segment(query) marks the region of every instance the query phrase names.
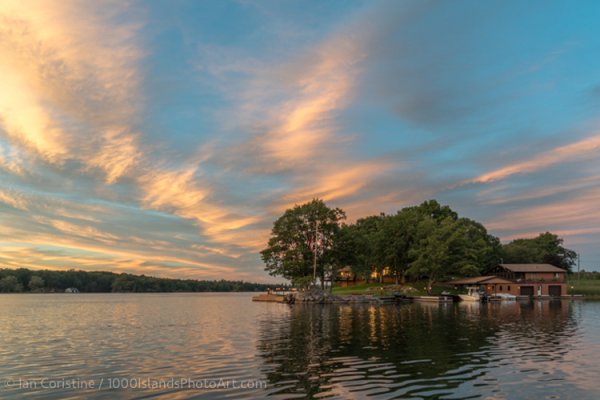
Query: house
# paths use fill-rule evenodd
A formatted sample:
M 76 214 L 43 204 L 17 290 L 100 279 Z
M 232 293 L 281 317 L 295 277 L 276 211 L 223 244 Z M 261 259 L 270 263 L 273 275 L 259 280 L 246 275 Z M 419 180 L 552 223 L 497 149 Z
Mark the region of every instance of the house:
M 337 285 L 341 287 L 347 287 L 356 285 L 366 283 L 365 276 L 363 275 L 358 275 L 353 272 L 351 267 L 347 266 L 337 271 L 337 276 L 335 280 Z M 369 278 L 370 282 L 376 282 L 383 283 L 392 284 L 396 283 L 396 278 L 392 271 L 391 271 L 389 267 L 385 267 L 381 273 L 373 269 L 371 273 Z
M 487 271 L 489 272 L 484 276 L 462 279 L 448 282 L 456 286 L 479 286 L 489 295 L 504 293 L 518 296 L 541 297 L 558 297 L 567 294 L 566 274 L 565 270 L 549 264 L 500 264 Z

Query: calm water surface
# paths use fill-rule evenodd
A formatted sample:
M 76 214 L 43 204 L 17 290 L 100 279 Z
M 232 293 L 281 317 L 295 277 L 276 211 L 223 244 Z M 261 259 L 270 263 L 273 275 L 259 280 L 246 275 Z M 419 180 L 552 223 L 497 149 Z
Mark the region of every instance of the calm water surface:
M 376 306 L 364 305 L 294 306 L 251 302 L 251 294 L 82 294 L 78 295 L 0 295 L 0 398 L 78 398 L 114 399 L 155 398 L 159 399 L 292 398 L 387 399 L 391 398 L 476 399 L 600 399 L 600 303 L 566 301 L 479 305 L 475 304 L 440 305 L 418 304 Z

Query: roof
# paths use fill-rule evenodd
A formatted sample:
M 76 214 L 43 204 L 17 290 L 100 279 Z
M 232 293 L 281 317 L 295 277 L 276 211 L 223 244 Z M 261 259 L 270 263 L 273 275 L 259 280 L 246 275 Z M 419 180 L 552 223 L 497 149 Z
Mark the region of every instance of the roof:
M 465 278 L 448 282 L 449 284 L 460 285 L 468 285 L 491 284 L 510 284 L 514 282 L 501 278 L 491 275 L 486 276 L 481 276 L 477 277 Z
M 564 273 L 567 271 L 563 269 L 549 264 L 500 264 L 498 265 L 512 272 L 541 272 L 539 273 L 546 272 L 560 272 Z
M 493 277 L 492 279 L 489 279 L 482 282 L 482 284 L 510 284 L 515 282 L 509 280 L 497 277 Z

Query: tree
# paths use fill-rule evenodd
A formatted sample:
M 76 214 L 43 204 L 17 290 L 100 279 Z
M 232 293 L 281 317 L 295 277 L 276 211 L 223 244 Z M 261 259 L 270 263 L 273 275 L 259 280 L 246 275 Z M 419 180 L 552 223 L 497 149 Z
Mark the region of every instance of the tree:
M 0 292 L 10 293 L 17 292 L 21 292 L 23 291 L 23 287 L 19 282 L 17 278 L 13 275 L 8 275 L 1 279 L 0 280 Z
M 517 239 L 507 244 L 502 246 L 502 257 L 504 262 L 509 263 L 548 263 L 564 269 L 571 272 L 577 258 L 576 252 L 563 247 L 563 239 L 552 233 L 546 232 L 538 235 L 537 237 L 529 239 Z
M 414 259 L 410 267 L 408 272 L 417 278 L 423 277 L 427 277 L 428 281 L 427 290 L 430 293 L 433 283 L 437 281 L 447 268 L 450 263 L 453 242 L 459 235 L 457 222 L 449 216 L 439 221 L 432 217 L 428 216 L 419 222 L 417 229 L 417 239 L 416 246 L 410 249 L 410 254 Z
M 381 248 L 383 253 L 384 263 L 390 267 L 396 278 L 396 283 L 403 281 L 412 261 L 414 261 L 409 250 L 415 246 L 417 239 L 417 228 L 419 223 L 425 215 L 431 215 L 418 207 L 409 207 L 401 210 L 395 215 L 389 216 L 383 221 L 382 228 L 382 244 Z M 431 205 L 430 201 L 423 204 Z
M 29 289 L 33 292 L 37 292 L 43 290 L 45 284 L 44 279 L 36 275 L 33 275 L 30 279 L 28 285 Z
M 334 238 L 340 227 L 340 221 L 346 217 L 344 211 L 338 208 L 329 208 L 321 199 L 313 199 L 311 202 L 295 206 L 287 211 L 274 222 L 267 248 L 260 252 L 261 257 L 265 264 L 265 269 L 271 276 L 281 276 L 292 281 L 296 285 L 305 285 L 309 277 L 313 277 L 315 260 L 317 267 L 316 272 L 320 279 L 323 286 L 326 271 L 324 263 L 333 260 L 335 255 L 333 251 Z M 310 280 L 314 283 L 314 279 Z
M 416 278 L 426 277 L 428 281 L 428 292 L 436 281 L 454 274 L 471 276 L 478 275 L 484 270 L 499 261 L 500 244 L 497 238 L 488 234 L 484 226 L 467 218 L 458 218 L 458 214 L 453 211 L 447 206 L 440 206 L 436 201 L 429 201 L 415 208 L 400 212 L 417 212 L 416 219 L 411 223 L 415 226 L 413 243 L 408 246 L 410 266 L 407 271 Z

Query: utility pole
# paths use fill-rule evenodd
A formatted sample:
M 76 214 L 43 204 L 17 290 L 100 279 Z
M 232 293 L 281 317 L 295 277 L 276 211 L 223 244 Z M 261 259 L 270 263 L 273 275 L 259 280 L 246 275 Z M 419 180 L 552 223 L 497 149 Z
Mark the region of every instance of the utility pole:
M 581 278 L 580 267 L 580 253 L 576 253 L 578 262 L 578 280 L 582 279 Z
M 316 282 L 317 262 L 317 251 L 318 231 L 318 220 L 316 220 L 315 223 L 315 228 L 313 246 L 313 285 L 316 286 Z

